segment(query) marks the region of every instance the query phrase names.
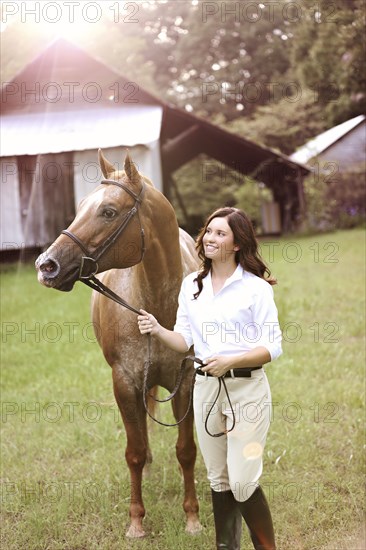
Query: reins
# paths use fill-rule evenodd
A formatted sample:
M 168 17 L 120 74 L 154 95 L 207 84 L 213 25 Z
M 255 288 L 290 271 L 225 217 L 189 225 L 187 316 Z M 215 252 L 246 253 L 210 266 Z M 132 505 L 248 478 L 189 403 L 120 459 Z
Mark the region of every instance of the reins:
M 119 296 L 109 288 L 106 286 L 98 279 L 94 275 L 89 278 L 81 280 L 83 283 L 104 296 L 110 299 L 129 310 L 136 314 L 140 315 L 140 311 L 135 308 L 126 302 L 123 298 Z
M 143 181 L 141 191 L 139 195 L 135 194 L 132 190 L 120 182 L 109 179 L 101 180 L 101 184 L 112 184 L 118 186 L 134 198 L 135 204 L 127 214 L 118 228 L 106 239 L 102 245 L 95 250 L 93 254 L 89 252 L 87 248 L 78 236 L 67 230 L 61 231 L 77 244 L 84 254 L 81 259 L 79 274 L 78 279 L 86 285 L 106 297 L 110 299 L 134 313 L 138 315 L 141 312 L 129 304 L 122 298 L 95 277 L 99 267 L 97 262 L 101 257 L 119 237 L 132 219 L 137 214 L 139 219 L 141 239 L 141 256 L 138 264 L 142 261 L 145 251 L 145 247 L 144 232 L 138 212 L 145 192 L 145 185 Z M 167 402 L 174 398 L 180 386 L 187 361 L 194 359 L 190 355 L 183 359 L 177 379 L 176 385 L 170 395 L 164 399 L 160 400 L 151 395 L 147 386 L 149 369 L 152 363 L 151 358 L 151 337 L 148 333 L 148 357 L 144 364 L 143 391 L 143 399 L 145 410 L 152 420 L 164 426 L 175 426 L 181 423 L 187 416 L 191 407 L 192 397 L 192 389 L 190 392 L 188 407 L 185 413 L 181 419 L 175 423 L 171 424 L 166 424 L 154 418 L 148 409 L 147 400 L 147 396 L 158 402 Z
M 139 195 L 135 194 L 132 190 L 120 182 L 109 179 L 104 179 L 100 184 L 112 184 L 118 186 L 134 198 L 135 204 L 129 211 L 118 228 L 95 250 L 93 254 L 89 252 L 87 248 L 78 236 L 67 230 L 63 230 L 61 233 L 67 236 L 77 244 L 84 254 L 81 259 L 79 274 L 78 279 L 85 284 L 97 292 L 110 299 L 134 313 L 138 315 L 141 312 L 129 304 L 122 298 L 95 277 L 99 267 L 97 262 L 110 247 L 118 239 L 134 216 L 138 215 L 140 225 L 141 245 L 141 256 L 138 264 L 142 261 L 145 251 L 145 245 L 144 232 L 139 215 L 139 208 L 142 202 L 145 191 L 145 185 L 143 181 L 141 191 Z M 207 415 L 205 423 L 205 429 L 208 434 L 213 437 L 219 437 L 232 431 L 235 426 L 235 415 L 225 382 L 224 377 L 218 377 L 219 386 L 217 394 L 213 403 Z M 143 389 L 143 401 L 146 412 L 152 420 L 161 425 L 168 427 L 176 426 L 185 420 L 191 408 L 193 389 L 196 373 L 196 369 L 192 378 L 188 406 L 186 411 L 181 419 L 174 423 L 165 423 L 160 421 L 153 417 L 148 408 L 147 397 L 161 403 L 170 401 L 175 397 L 182 381 L 187 361 L 191 360 L 204 366 L 202 360 L 193 356 L 186 356 L 182 361 L 175 386 L 170 394 L 165 399 L 158 399 L 149 393 L 148 384 L 148 377 L 150 366 L 152 365 L 151 356 L 151 335 L 148 333 L 148 356 L 144 364 Z M 233 416 L 233 423 L 231 429 L 215 434 L 211 434 L 208 429 L 208 420 L 211 413 L 218 400 L 222 385 L 223 385 Z
M 174 398 L 179 388 L 183 378 L 183 374 L 185 370 L 187 361 L 190 360 L 196 361 L 196 358 L 192 356 L 187 356 L 182 360 L 175 386 L 170 394 L 165 398 L 159 399 L 149 393 L 148 382 L 148 376 L 149 368 L 151 365 L 151 335 L 147 333 L 148 339 L 148 358 L 144 364 L 143 393 L 143 401 L 145 409 L 149 417 L 157 423 L 166 427 L 173 427 L 178 425 L 184 421 L 188 414 L 191 408 L 193 388 L 196 372 L 194 372 L 190 385 L 191 387 L 189 394 L 189 402 L 186 411 L 181 419 L 174 423 L 165 423 L 155 418 L 149 411 L 147 401 L 147 397 L 149 397 L 155 401 L 161 403 L 170 401 Z
M 207 414 L 205 422 L 205 429 L 206 433 L 212 437 L 219 437 L 225 435 L 233 430 L 236 424 L 235 414 L 233 408 L 229 395 L 225 381 L 224 376 L 220 376 L 222 377 L 217 377 L 219 384 L 218 390 L 214 400 L 210 409 Z M 214 434 L 211 433 L 208 428 L 208 423 L 209 417 L 217 402 L 221 391 L 221 386 L 223 386 L 233 417 L 232 425 L 230 429 L 225 431 Z M 205 366 L 205 364 L 202 360 L 196 357 L 190 356 L 188 357 L 202 366 Z M 195 375 L 197 371 L 196 368 Z
M 225 435 L 233 430 L 236 424 L 235 413 L 233 409 L 232 403 L 230 399 L 226 384 L 224 378 L 225 377 L 218 377 L 219 387 L 215 398 L 210 409 L 207 414 L 205 422 L 205 427 L 206 433 L 212 437 L 219 437 Z M 209 431 L 208 426 L 208 422 L 210 415 L 218 400 L 221 390 L 221 385 L 223 385 L 226 396 L 228 400 L 233 417 L 231 429 L 221 432 L 213 434 Z
M 205 421 L 205 427 L 206 433 L 212 437 L 219 437 L 225 435 L 233 430 L 236 424 L 235 414 L 233 408 L 225 382 L 224 377 L 218 377 L 219 387 L 216 395 Z M 143 399 L 146 412 L 155 422 L 166 427 L 173 427 L 179 425 L 185 419 L 189 412 L 191 406 L 194 382 L 196 377 L 197 369 L 194 370 L 194 372 L 191 383 L 191 388 L 189 396 L 189 401 L 187 409 L 183 417 L 175 423 L 164 423 L 153 417 L 148 409 L 147 401 L 146 397 L 148 396 L 157 402 L 161 403 L 169 401 L 174 398 L 180 386 L 187 361 L 190 360 L 204 366 L 206 365 L 201 359 L 190 355 L 183 359 L 174 389 L 166 398 L 160 400 L 148 393 L 147 384 L 148 371 L 151 363 L 149 359 L 145 361 L 144 368 Z M 218 400 L 222 386 L 223 385 L 233 417 L 232 425 L 230 429 L 225 431 L 213 434 L 208 430 L 208 423 L 209 417 Z M 151 353 L 150 349 L 151 345 L 151 337 L 148 333 L 148 355 L 150 359 Z

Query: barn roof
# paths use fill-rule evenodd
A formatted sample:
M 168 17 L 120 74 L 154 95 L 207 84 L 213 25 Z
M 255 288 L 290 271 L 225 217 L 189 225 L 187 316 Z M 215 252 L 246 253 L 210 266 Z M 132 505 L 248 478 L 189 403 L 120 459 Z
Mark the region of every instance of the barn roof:
M 148 143 L 160 137 L 163 172 L 169 174 L 199 154 L 204 153 L 242 174 L 253 174 L 270 186 L 277 182 L 283 183 L 289 177 L 294 181 L 308 173 L 309 169 L 293 159 L 241 137 L 183 110 L 165 103 L 112 69 L 77 46 L 64 39 L 60 38 L 53 42 L 39 55 L 2 88 L 2 137 L 1 156 L 31 155 L 49 152 L 57 152 L 91 148 Z
M 116 109 L 109 105 L 93 110 L 92 117 L 87 109 L 73 109 L 65 111 L 55 111 L 31 112 L 26 115 L 15 113 L 5 114 L 1 120 L 1 156 L 37 155 L 41 154 L 65 152 L 114 147 L 118 145 L 132 146 L 141 144 L 146 145 L 159 141 L 163 109 L 159 106 L 145 105 Z
M 85 107 L 95 107 L 102 104 L 124 105 L 128 106 L 142 104 L 161 104 L 160 101 L 136 83 L 120 74 L 75 44 L 63 38 L 58 38 L 53 41 L 37 56 L 8 82 L 4 83 L 1 92 L 2 113 L 18 112 L 27 113 L 37 110 L 57 110 L 79 104 Z
M 313 158 L 324 152 L 330 147 L 345 136 L 365 120 L 365 115 L 360 115 L 329 129 L 309 141 L 290 156 L 290 159 L 300 163 L 306 163 Z
M 172 172 L 196 156 L 197 152 L 205 154 L 228 166 L 233 170 L 243 174 L 248 174 L 255 178 L 263 181 L 271 186 L 275 180 L 283 182 L 287 175 L 295 181 L 298 175 L 303 176 L 310 172 L 309 168 L 304 165 L 292 160 L 285 155 L 246 139 L 236 134 L 231 133 L 220 127 L 177 108 L 170 108 L 164 114 L 165 125 L 163 123 L 162 137 L 164 144 L 162 149 L 163 155 L 163 164 L 168 171 Z

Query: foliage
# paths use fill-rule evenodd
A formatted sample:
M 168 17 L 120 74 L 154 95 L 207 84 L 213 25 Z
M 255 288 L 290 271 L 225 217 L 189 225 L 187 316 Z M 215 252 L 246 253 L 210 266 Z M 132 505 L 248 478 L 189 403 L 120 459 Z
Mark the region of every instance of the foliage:
M 175 456 L 176 430 L 154 426 L 149 433 L 154 461 L 143 483 L 143 491 L 147 513 L 145 523 L 148 537 L 135 543 L 125 538 L 129 503 L 129 477 L 124 457 L 126 437 L 113 395 L 111 373 L 93 335 L 89 314 L 90 289 L 78 283 L 71 293 L 58 292 L 39 286 L 33 266 L 13 266 L 2 272 L 2 420 L 2 547 L 8 550 L 49 548 L 53 550 L 130 550 L 134 547 L 141 549 L 213 550 L 214 531 L 209 487 L 202 458 L 199 452 L 195 474 L 203 532 L 195 538 L 184 534 L 183 487 Z M 347 540 L 360 530 L 365 504 L 361 479 L 363 471 L 365 329 L 364 324 L 365 290 L 362 278 L 364 251 L 364 232 L 357 229 L 309 237 L 261 241 L 262 254 L 279 282 L 274 288 L 284 339 L 284 355 L 266 369 L 270 381 L 273 403 L 272 421 L 264 456 L 264 470 L 261 482 L 269 500 L 276 530 L 278 549 L 318 550 L 365 547 L 361 540 Z M 158 406 L 161 420 L 172 421 L 171 408 L 167 404 Z M 250 539 L 243 526 L 242 548 L 250 548 Z
M 330 2 L 326 0 L 320 0 L 315 8 L 313 5 L 303 5 L 304 16 L 299 27 L 293 51 L 293 66 L 297 68 L 297 73 L 304 84 L 316 92 L 319 98 L 319 102 L 325 109 L 329 127 L 366 111 L 366 77 L 364 69 L 364 60 L 366 56 L 364 35 L 365 23 L 365 5 L 364 0 L 337 0 Z
M 319 110 L 319 104 L 312 90 L 297 88 L 296 90 L 296 95 L 283 97 L 279 102 L 259 107 L 256 111 L 254 116 L 249 118 L 239 118 L 226 125 L 231 131 L 257 143 L 289 155 L 315 135 L 327 129 L 323 111 Z
M 170 198 L 176 212 L 180 226 L 187 230 L 190 234 L 195 235 L 202 226 L 206 217 L 216 209 L 225 206 L 233 206 L 243 209 L 248 215 L 259 233 L 261 226 L 261 206 L 264 201 L 272 200 L 272 192 L 262 184 L 249 177 L 245 177 L 224 165 L 201 154 L 200 156 L 177 171 L 174 186 L 175 190 Z
M 80 34 L 75 32 L 75 24 L 68 27 L 71 39 L 129 78 L 133 79 L 168 101 L 204 116 L 221 113 L 224 121 L 247 118 L 255 113 L 261 105 L 273 105 L 283 97 L 283 93 L 292 83 L 319 95 L 318 113 L 322 113 L 325 105 L 328 126 L 362 112 L 365 107 L 365 74 L 363 70 L 364 50 L 364 0 L 320 0 L 315 6 L 310 2 L 299 5 L 282 0 L 272 3 L 255 4 L 246 0 L 242 2 L 158 1 L 131 3 L 135 8 L 135 16 L 127 17 L 128 9 L 123 2 L 103 2 L 103 16 L 97 25 L 91 23 L 82 25 Z M 52 39 L 58 29 L 57 24 L 34 23 L 34 16 L 24 19 L 13 17 L 1 32 L 2 51 L 2 80 L 8 80 Z
M 283 19 L 281 10 L 284 0 L 280 0 L 271 18 L 266 6 L 255 15 L 246 4 L 227 2 L 198 4 L 195 10 L 191 8 L 187 22 L 188 33 L 183 34 L 177 44 L 175 56 L 178 69 L 172 87 L 179 104 L 189 106 L 193 110 L 204 116 L 221 111 L 227 121 L 242 115 L 248 116 L 260 105 L 267 103 L 272 96 L 271 85 L 282 80 L 290 65 L 289 54 L 293 36 L 289 31 L 289 22 Z
M 232 206 L 236 204 L 235 192 L 239 187 L 244 178 L 238 173 L 231 170 L 226 166 L 203 155 L 199 155 L 196 159 L 180 168 L 175 175 L 175 187 L 177 192 L 173 193 L 170 198 L 176 212 L 178 220 L 181 226 L 194 236 L 202 226 L 205 219 L 212 211 L 223 206 Z M 179 201 L 177 193 L 178 193 L 181 200 Z
M 258 234 L 262 233 L 262 228 L 261 207 L 263 203 L 272 201 L 273 199 L 271 191 L 263 184 L 249 177 L 245 177 L 242 185 L 235 191 L 236 207 L 244 210 L 251 220 Z
M 322 230 L 327 230 L 337 228 L 352 228 L 366 221 L 366 201 L 365 197 L 366 183 L 366 166 L 360 165 L 347 172 L 338 172 L 335 176 L 331 177 L 325 173 L 321 173 L 314 177 L 314 175 L 308 177 L 304 182 L 307 208 L 307 224 L 309 229 Z

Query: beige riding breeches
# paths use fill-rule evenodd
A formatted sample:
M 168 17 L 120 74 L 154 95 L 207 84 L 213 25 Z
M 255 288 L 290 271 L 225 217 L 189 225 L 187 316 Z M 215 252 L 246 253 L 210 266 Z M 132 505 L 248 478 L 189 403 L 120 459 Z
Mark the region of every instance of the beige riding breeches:
M 256 488 L 263 469 L 263 456 L 266 439 L 271 419 L 271 395 L 267 377 L 263 369 L 252 371 L 250 378 L 224 378 L 229 397 L 231 402 L 231 407 L 222 384 L 217 401 L 208 417 L 207 429 L 212 435 L 231 429 L 233 422 L 233 411 L 235 415 L 235 426 L 233 430 L 226 434 L 219 437 L 214 437 L 208 434 L 205 427 L 206 419 L 218 393 L 219 385 L 219 380 L 215 377 L 196 375 L 194 390 L 194 410 L 196 431 L 200 448 L 207 470 L 207 475 L 212 489 L 218 491 L 225 491 L 231 489 L 237 501 L 245 501 L 251 496 Z

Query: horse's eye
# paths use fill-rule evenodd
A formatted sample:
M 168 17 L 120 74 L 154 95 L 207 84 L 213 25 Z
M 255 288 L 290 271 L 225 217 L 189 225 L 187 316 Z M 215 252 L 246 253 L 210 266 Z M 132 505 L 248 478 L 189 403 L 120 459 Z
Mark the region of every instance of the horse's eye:
M 116 213 L 114 210 L 110 209 L 105 209 L 103 212 L 103 217 L 107 218 L 108 219 L 113 219 L 111 218 L 115 217 Z

